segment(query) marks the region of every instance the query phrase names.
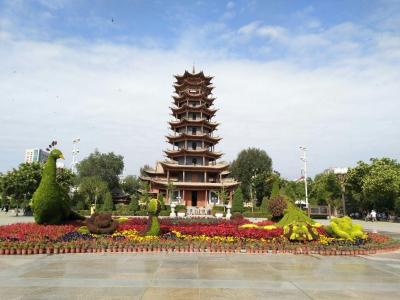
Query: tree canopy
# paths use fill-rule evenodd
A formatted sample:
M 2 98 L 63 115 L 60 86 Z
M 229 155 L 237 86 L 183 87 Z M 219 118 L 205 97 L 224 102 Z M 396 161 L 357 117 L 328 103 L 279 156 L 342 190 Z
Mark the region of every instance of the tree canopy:
M 249 189 L 253 188 L 257 199 L 260 204 L 262 198 L 270 193 L 272 182 L 269 180 L 272 173 L 272 160 L 265 151 L 257 148 L 248 148 L 240 152 L 235 160 L 231 164 L 230 169 L 234 178 L 241 182 L 241 187 L 243 194 L 246 199 L 250 199 L 251 190 Z
M 350 169 L 346 181 L 347 199 L 353 207 L 359 207 L 365 210 L 375 209 L 379 211 L 390 211 L 397 210 L 398 199 L 400 198 L 400 165 L 396 160 L 388 158 L 371 158 L 369 164 L 361 161 L 357 165 L 356 167 Z
M 96 149 L 95 152 L 91 154 L 77 165 L 77 169 L 80 180 L 81 180 L 85 177 L 91 177 L 95 176 L 99 178 L 107 183 L 109 189 L 112 190 L 119 187 L 119 175 L 121 175 L 124 168 L 123 156 L 114 154 L 113 152 L 107 153 L 101 153 Z

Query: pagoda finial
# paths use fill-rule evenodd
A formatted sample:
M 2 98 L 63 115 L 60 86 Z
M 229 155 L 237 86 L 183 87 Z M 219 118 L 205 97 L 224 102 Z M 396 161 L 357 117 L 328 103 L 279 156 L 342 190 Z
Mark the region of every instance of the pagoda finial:
M 195 63 L 193 62 L 192 74 L 195 74 Z

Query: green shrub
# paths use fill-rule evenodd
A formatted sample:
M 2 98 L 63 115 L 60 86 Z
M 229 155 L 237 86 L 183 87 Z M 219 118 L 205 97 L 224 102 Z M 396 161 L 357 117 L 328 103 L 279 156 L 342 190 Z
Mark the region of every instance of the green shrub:
M 283 218 L 277 223 L 277 225 L 283 227 L 291 224 L 296 222 L 303 223 L 314 224 L 315 222 L 309 217 L 300 209 L 296 207 L 292 204 L 288 202 L 288 208 L 285 210 Z
M 212 209 L 212 215 L 215 215 L 217 213 L 221 213 L 225 214 L 224 207 L 222 206 L 218 206 L 214 205 Z
M 176 205 L 175 210 L 175 212 L 179 212 L 177 211 L 184 210 L 186 212 L 187 209 L 185 205 Z
M 104 198 L 104 202 L 101 208 L 102 211 L 113 211 L 114 207 L 114 202 L 113 204 L 112 196 L 110 192 L 107 192 Z
M 76 205 L 76 208 L 78 211 L 85 210 L 86 206 L 85 201 L 83 200 L 79 200 Z
M 162 194 L 159 194 L 159 199 L 158 199 L 160 203 L 160 208 L 161 210 L 165 210 L 165 207 L 164 198 Z
M 238 212 L 241 213 L 244 211 L 243 202 L 243 195 L 242 191 L 240 187 L 238 187 L 235 191 L 233 196 L 232 205 L 232 213 Z
M 129 205 L 129 211 L 133 212 L 133 213 L 138 211 L 140 209 L 139 204 L 139 203 L 137 195 L 135 195 L 135 194 L 131 196 L 131 199 Z
M 261 211 L 256 211 L 252 212 L 250 211 L 246 211 L 241 215 L 246 218 L 266 218 L 270 219 L 271 218 L 271 214 L 267 212 Z
M 159 216 L 169 216 L 171 212 L 167 210 L 162 210 L 161 212 L 160 210 Z
M 135 212 L 135 216 L 147 216 L 149 215 L 147 211 L 145 210 L 140 210 Z

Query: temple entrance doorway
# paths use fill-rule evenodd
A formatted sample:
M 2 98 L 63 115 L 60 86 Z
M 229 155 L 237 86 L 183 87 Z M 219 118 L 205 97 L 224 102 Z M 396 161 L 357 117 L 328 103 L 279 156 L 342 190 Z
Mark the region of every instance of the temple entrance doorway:
M 191 206 L 193 207 L 197 207 L 197 191 L 192 191 L 191 196 Z

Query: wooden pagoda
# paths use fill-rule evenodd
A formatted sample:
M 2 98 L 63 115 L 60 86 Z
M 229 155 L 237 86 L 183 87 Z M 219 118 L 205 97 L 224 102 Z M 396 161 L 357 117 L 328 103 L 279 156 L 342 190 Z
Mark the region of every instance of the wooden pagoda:
M 176 95 L 173 96 L 173 107 L 171 107 L 173 120 L 169 122 L 171 133 L 165 137 L 172 148 L 164 151 L 167 157 L 166 161 L 159 161 L 154 169 L 145 169 L 145 175 L 140 178 L 148 182 L 150 187 L 150 193 L 158 195 L 163 194 L 166 203 L 174 202 L 191 207 L 202 207 L 209 208 L 217 204 L 223 204 L 219 196 L 223 193 L 230 202 L 233 190 L 238 186 L 238 182 L 228 177 L 229 173 L 229 164 L 217 161 L 223 154 L 215 150 L 215 145 L 222 139 L 214 134 L 218 124 L 212 120 L 217 110 L 213 106 L 214 99 L 212 95 L 213 87 L 211 83 L 212 77 L 206 76 L 201 72 L 195 73 L 194 68 L 192 73 L 187 71 L 182 75 L 175 75 L 176 80 L 174 87 Z

